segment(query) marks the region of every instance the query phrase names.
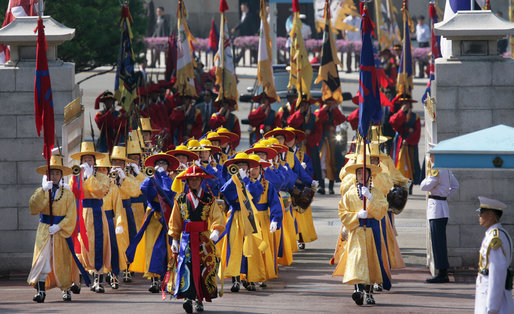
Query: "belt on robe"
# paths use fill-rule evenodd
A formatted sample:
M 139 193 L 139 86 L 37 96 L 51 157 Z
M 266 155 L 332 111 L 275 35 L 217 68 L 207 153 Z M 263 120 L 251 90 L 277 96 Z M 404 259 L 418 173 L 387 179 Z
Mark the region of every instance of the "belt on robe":
M 144 203 L 146 201 L 144 196 L 141 193 L 141 195 L 137 197 L 133 197 L 129 200 L 131 200 L 131 203 Z
M 446 201 L 447 199 L 447 197 L 443 197 L 434 195 L 429 195 L 428 198 L 429 198 L 437 200 L 441 200 Z
M 50 215 L 42 214 L 40 214 L 40 222 L 43 223 L 51 225 L 50 224 Z M 53 215 L 53 224 L 57 224 L 59 223 L 63 220 L 65 216 L 57 216 Z
M 180 270 L 181 267 L 185 261 L 185 256 L 187 247 L 190 241 L 191 260 L 193 277 L 197 297 L 199 301 L 204 299 L 203 292 L 200 281 L 201 277 L 200 260 L 200 233 L 208 230 L 206 221 L 190 221 L 185 223 L 180 245 L 179 259 L 177 268 Z M 177 284 L 177 288 L 174 294 L 178 293 L 179 284 Z M 179 275 L 177 280 L 181 280 L 181 276 Z

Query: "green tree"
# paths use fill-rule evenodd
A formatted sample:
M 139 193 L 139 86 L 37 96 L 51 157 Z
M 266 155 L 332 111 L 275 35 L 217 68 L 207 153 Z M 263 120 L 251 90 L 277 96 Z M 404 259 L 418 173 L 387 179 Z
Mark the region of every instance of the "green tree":
M 45 2 L 45 15 L 49 15 L 59 22 L 68 27 L 75 28 L 75 36 L 73 40 L 63 43 L 58 49 L 58 54 L 61 59 L 75 63 L 75 72 L 87 71 L 100 66 L 117 65 L 121 30 L 120 24 L 121 8 L 119 0 L 54 0 Z M 144 15 L 144 0 L 130 0 L 130 9 L 133 20 L 132 28 L 134 53 L 137 58 L 145 49 L 142 39 L 146 25 L 146 19 Z

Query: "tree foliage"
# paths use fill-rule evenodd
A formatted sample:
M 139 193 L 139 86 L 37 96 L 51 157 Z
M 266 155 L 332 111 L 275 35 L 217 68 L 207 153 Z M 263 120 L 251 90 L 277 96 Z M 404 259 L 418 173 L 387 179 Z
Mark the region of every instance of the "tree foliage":
M 75 36 L 73 40 L 64 43 L 58 47 L 58 54 L 61 59 L 75 63 L 76 72 L 87 71 L 100 66 L 113 65 L 117 64 L 121 31 L 120 23 L 121 11 L 120 0 L 46 0 L 45 5 L 45 15 L 49 15 L 59 22 L 68 27 L 75 28 Z M 130 0 L 130 9 L 133 20 L 132 24 L 134 53 L 137 58 L 145 49 L 142 40 L 146 25 L 146 19 L 144 15 L 144 0 Z

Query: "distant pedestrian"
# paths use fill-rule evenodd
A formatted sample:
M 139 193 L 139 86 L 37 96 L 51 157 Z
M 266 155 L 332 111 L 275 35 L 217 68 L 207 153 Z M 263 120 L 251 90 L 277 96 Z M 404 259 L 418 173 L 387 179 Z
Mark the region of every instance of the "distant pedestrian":
M 156 10 L 156 19 L 153 33 L 151 37 L 168 37 L 170 32 L 170 28 L 169 23 L 164 13 L 164 8 L 159 6 Z M 155 48 L 152 52 L 152 67 L 155 67 L 156 63 L 160 63 L 160 55 L 163 50 L 159 48 Z
M 426 48 L 430 47 L 431 33 L 429 26 L 425 22 L 425 17 L 421 15 L 417 18 L 416 33 L 416 39 L 418 43 L 418 47 L 422 48 Z M 419 72 L 418 77 L 423 79 L 424 75 L 424 68 L 427 64 L 426 61 L 419 60 L 418 63 L 419 68 Z
M 356 15 L 349 15 L 342 21 L 345 23 L 354 27 L 358 29 L 357 31 L 353 31 L 347 30 L 344 36 L 346 40 L 355 43 L 360 43 L 362 37 L 360 29 L 362 20 L 360 16 Z M 346 73 L 352 73 L 351 61 L 352 53 L 353 52 L 355 56 L 354 61 L 354 67 L 357 72 L 360 64 L 360 50 L 354 48 L 353 51 L 347 51 L 346 62 L 346 66 L 347 68 Z

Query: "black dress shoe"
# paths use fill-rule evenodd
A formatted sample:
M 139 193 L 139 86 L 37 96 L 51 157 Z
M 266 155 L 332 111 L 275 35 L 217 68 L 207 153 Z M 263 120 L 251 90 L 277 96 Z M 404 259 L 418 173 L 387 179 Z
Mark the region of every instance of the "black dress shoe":
M 254 282 L 250 282 L 246 288 L 249 291 L 256 291 L 255 283 Z
M 183 309 L 184 309 L 186 313 L 192 313 L 193 311 L 192 301 L 188 299 L 186 299 L 186 300 L 183 304 Z
M 116 276 L 113 274 L 111 274 L 110 277 L 110 285 L 112 289 L 118 289 L 119 287 L 119 282 L 117 276 Z
M 70 288 L 71 292 L 74 294 L 80 294 L 81 291 L 81 287 L 80 286 L 75 284 L 76 283 L 72 283 L 71 287 Z
M 160 291 L 159 284 L 159 279 L 154 277 L 151 278 L 152 282 L 151 286 L 148 290 L 152 293 L 158 293 Z
M 317 192 L 322 195 L 325 195 L 325 189 L 323 188 L 318 188 Z
M 69 288 L 68 290 L 62 291 L 62 295 L 63 301 L 67 302 L 71 302 L 72 301 L 71 292 Z
M 354 291 L 352 295 L 352 298 L 357 305 L 363 305 L 364 293 L 360 291 Z
M 236 281 L 235 281 L 232 286 L 231 288 L 231 292 L 239 292 L 240 288 L 240 282 Z
M 333 189 L 329 189 L 329 194 L 333 195 L 334 194 L 335 194 Z
M 195 310 L 198 312 L 203 312 L 204 310 L 203 303 L 201 302 L 195 301 Z
M 303 250 L 305 249 L 305 243 L 303 242 L 298 242 L 297 245 L 298 249 Z
M 266 282 L 261 282 L 260 285 L 261 288 L 266 288 L 267 286 Z
M 37 294 L 33 297 L 33 301 L 37 302 L 38 303 L 43 303 L 46 297 L 45 286 L 45 282 L 43 281 L 38 281 L 36 288 L 37 288 Z
M 130 273 L 127 269 L 127 271 L 124 271 L 123 276 L 123 282 L 128 283 L 132 282 L 132 278 L 131 271 Z
M 371 294 L 367 294 L 366 297 L 366 303 L 369 304 L 375 304 L 375 301 L 372 294 L 370 293 Z
M 105 291 L 104 287 L 103 287 L 99 282 L 95 288 L 95 293 L 104 293 Z
M 443 275 L 439 274 L 430 278 L 427 278 L 426 281 L 428 283 L 448 283 L 449 281 L 449 279 L 447 275 Z

